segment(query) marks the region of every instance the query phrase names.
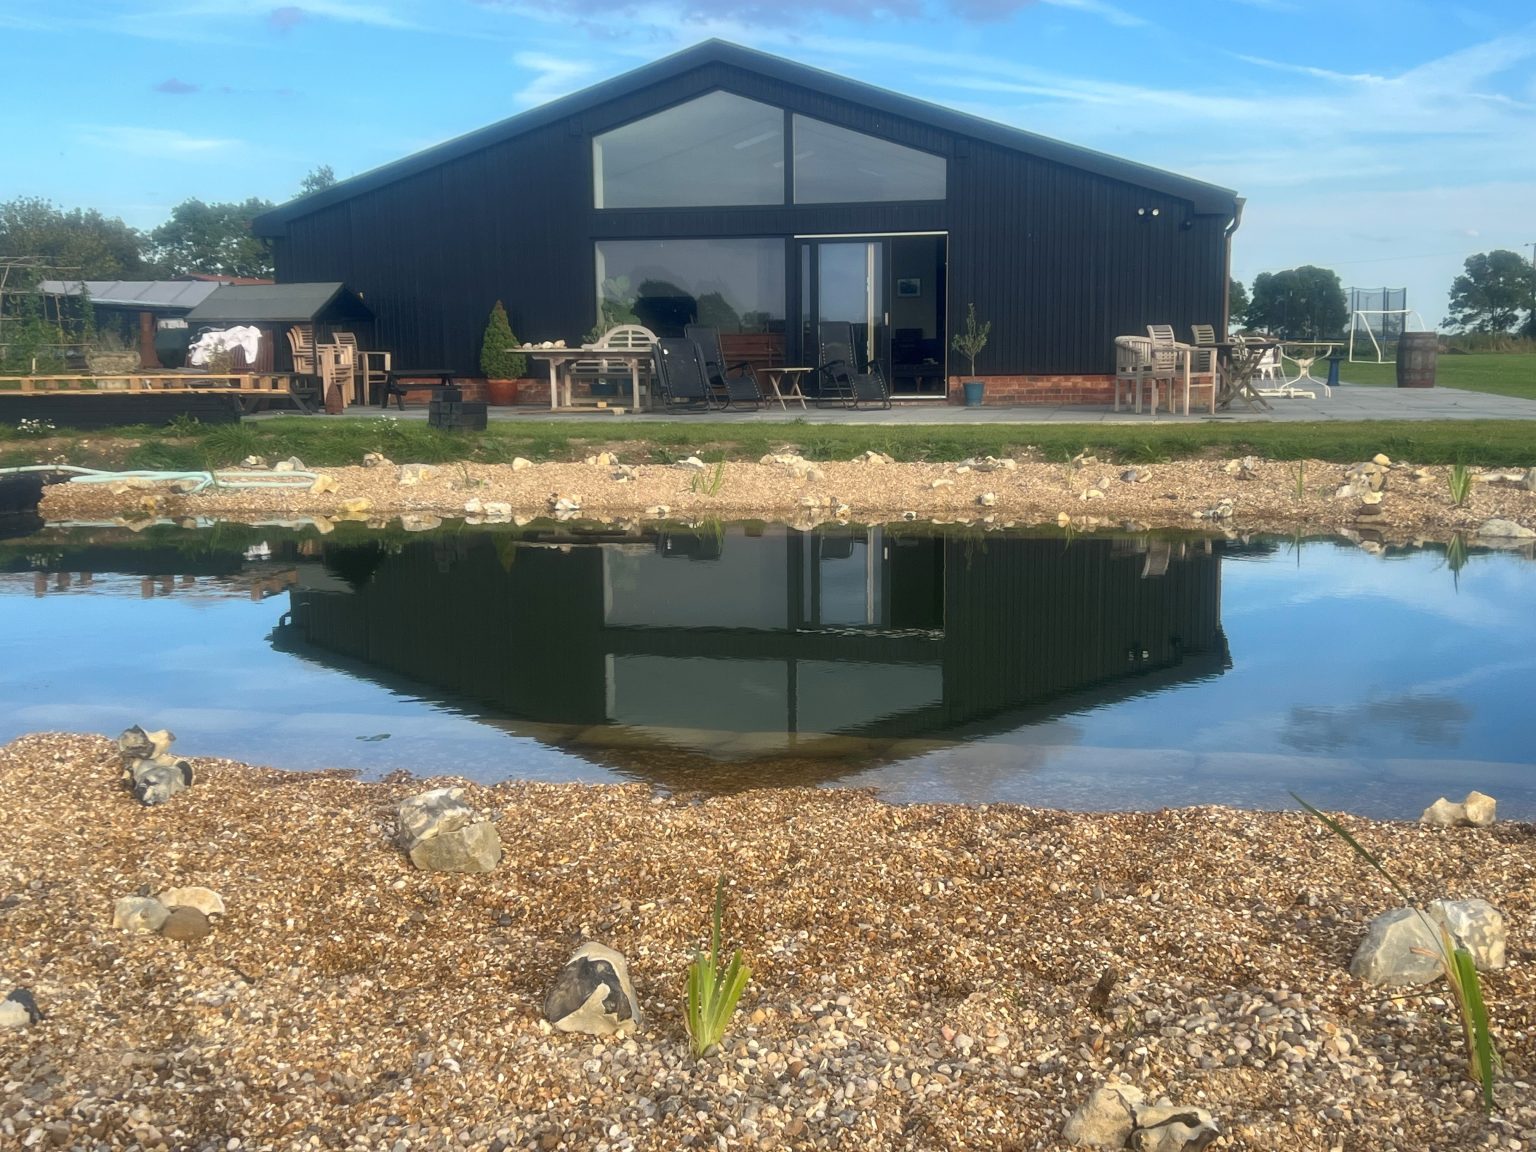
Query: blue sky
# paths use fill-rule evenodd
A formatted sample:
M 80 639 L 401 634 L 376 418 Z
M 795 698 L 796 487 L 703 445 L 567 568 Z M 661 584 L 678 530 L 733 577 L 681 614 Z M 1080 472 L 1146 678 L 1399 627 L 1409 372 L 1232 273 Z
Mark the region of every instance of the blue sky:
M 1249 200 L 1233 261 L 1239 278 L 1309 262 L 1335 268 L 1346 285 L 1409 287 L 1409 303 L 1434 323 L 1466 255 L 1503 246 L 1530 255 L 1536 229 L 1536 20 L 1529 0 L 1369 3 L 1311 0 L 816 0 L 806 3 L 559 0 L 309 0 L 279 5 L 228 0 L 71 1 L 0 0 L 0 41 L 11 98 L 0 104 L 0 135 L 6 142 L 0 199 L 33 194 L 152 227 L 181 199 L 289 198 L 308 169 L 330 163 L 340 176 L 353 175 L 715 36 L 1026 129 L 1232 187 Z

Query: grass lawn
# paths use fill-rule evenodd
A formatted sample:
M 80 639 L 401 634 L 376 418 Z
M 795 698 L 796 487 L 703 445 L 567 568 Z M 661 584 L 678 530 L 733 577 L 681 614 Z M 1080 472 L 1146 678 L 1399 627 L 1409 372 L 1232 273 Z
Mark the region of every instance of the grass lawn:
M 1225 458 L 1253 454 L 1273 459 L 1319 459 L 1349 463 L 1380 453 L 1419 464 L 1536 465 L 1536 438 L 1530 423 L 1510 421 L 1236 424 L 1141 427 L 1133 425 L 1051 425 L 885 426 L 785 423 L 727 426 L 677 421 L 625 425 L 608 420 L 498 422 L 482 433 L 449 433 L 420 423 L 380 420 L 334 422 L 295 417 L 233 425 L 56 433 L 43 440 L 0 429 L 0 467 L 61 460 L 80 465 L 116 469 L 200 470 L 236 464 L 249 454 L 276 460 L 295 455 L 312 468 L 359 464 L 365 452 L 380 451 L 396 462 L 508 462 L 520 455 L 536 461 L 572 461 L 609 448 L 627 462 L 667 464 L 694 453 L 707 460 L 752 460 L 790 446 L 812 459 L 849 459 L 869 448 L 908 461 L 954 461 L 977 455 L 1033 454 L 1047 460 L 1066 460 L 1082 450 L 1123 463 L 1198 457 Z
M 1436 383 L 1441 386 L 1532 399 L 1536 399 L 1536 355 L 1513 353 L 1475 353 L 1471 354 L 1442 354 L 1437 358 Z M 1345 363 L 1340 364 L 1340 376 L 1345 385 L 1395 386 L 1395 364 Z

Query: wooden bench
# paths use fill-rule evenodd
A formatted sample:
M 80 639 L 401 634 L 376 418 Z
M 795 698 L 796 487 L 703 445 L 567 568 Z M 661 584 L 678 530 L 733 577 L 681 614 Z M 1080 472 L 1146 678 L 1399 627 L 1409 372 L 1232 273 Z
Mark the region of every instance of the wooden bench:
M 780 333 L 762 332 L 748 332 L 730 333 L 722 332 L 719 336 L 723 361 L 728 364 L 747 362 L 757 371 L 784 366 L 784 336 Z
M 381 397 L 381 407 L 387 409 L 390 397 L 395 396 L 399 410 L 403 411 L 405 393 L 412 391 L 431 391 L 435 393 L 454 388 L 455 371 L 449 368 L 428 368 L 424 369 L 391 369 L 385 373 Z

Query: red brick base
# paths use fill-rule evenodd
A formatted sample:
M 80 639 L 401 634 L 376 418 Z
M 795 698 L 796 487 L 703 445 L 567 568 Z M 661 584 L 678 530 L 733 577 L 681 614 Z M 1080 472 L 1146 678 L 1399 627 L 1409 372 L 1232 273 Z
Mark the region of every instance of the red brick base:
M 1057 405 L 1081 405 L 1110 406 L 1114 397 L 1114 378 L 1107 375 L 1035 375 L 965 377 L 953 376 L 949 379 L 948 402 L 952 404 L 964 404 L 962 383 L 968 379 L 980 379 L 985 383 L 984 406 Z

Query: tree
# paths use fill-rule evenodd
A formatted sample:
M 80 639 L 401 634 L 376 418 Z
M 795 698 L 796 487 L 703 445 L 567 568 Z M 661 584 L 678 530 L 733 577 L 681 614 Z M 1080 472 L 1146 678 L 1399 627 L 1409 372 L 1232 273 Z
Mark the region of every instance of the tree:
M 173 208 L 170 219 L 152 232 L 157 258 L 172 275 L 202 273 L 236 277 L 272 277 L 273 259 L 269 241 L 251 234 L 251 220 L 274 207 L 271 202 L 253 197 L 241 203 L 230 202 L 209 204 L 192 197 Z
M 1229 281 L 1228 314 L 1234 323 L 1239 322 L 1248 309 L 1250 301 L 1248 293 L 1244 283 L 1232 276 Z
M 331 187 L 338 182 L 331 165 L 322 165 L 311 170 L 301 181 L 300 195 L 307 195 Z
M 46 199 L 21 197 L 0 204 L 0 256 L 36 256 L 68 277 L 103 280 L 143 278 L 154 274 L 144 260 L 146 237 L 117 218 L 105 217 L 95 210 L 64 210 Z
M 1274 273 L 1261 273 L 1255 279 L 1245 318 L 1248 327 L 1261 330 L 1284 339 L 1299 340 L 1315 340 L 1342 336 L 1348 316 L 1346 298 L 1337 274 L 1327 269 L 1307 265 Z
M 1520 254 L 1509 250 L 1496 250 L 1471 256 L 1464 263 L 1465 272 L 1452 282 L 1447 323 L 1466 331 L 1497 333 L 1509 332 L 1519 324 L 1521 311 L 1530 311 L 1536 287 L 1536 273 Z M 1524 327 L 1530 329 L 1533 319 L 1528 316 Z
M 526 358 L 524 354 L 512 351 L 518 342 L 510 326 L 508 315 L 502 301 L 497 300 L 489 316 L 482 343 L 480 365 L 487 379 L 504 380 L 513 380 L 522 376 L 526 369 Z

